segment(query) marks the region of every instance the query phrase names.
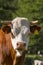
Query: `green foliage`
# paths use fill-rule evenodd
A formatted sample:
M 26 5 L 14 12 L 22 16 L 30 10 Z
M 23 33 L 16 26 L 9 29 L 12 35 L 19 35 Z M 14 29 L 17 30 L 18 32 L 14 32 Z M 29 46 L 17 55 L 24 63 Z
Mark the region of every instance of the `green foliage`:
M 2 11 L 5 11 L 5 12 L 10 13 L 10 14 L 6 15 L 6 13 L 2 15 L 6 15 L 6 17 L 8 16 L 7 20 L 9 17 L 10 14 L 11 14 L 12 18 L 15 18 L 17 16 L 27 17 L 31 21 L 32 20 L 38 19 L 38 20 L 43 19 L 43 0 L 0 0 L 0 11 L 2 10 Z M 7 10 L 7 11 L 4 10 Z M 9 11 L 11 11 L 9 12 Z M 0 13 L 2 13 L 0 12 Z M 8 11 L 8 12 L 7 11 Z M 6 18 L 5 19 L 6 19 Z
M 11 20 L 13 16 L 12 15 L 15 10 L 17 10 L 18 6 L 17 2 L 18 3 L 17 1 L 19 0 L 0 0 L 0 19 L 5 20 Z
M 30 55 L 26 55 L 26 59 L 27 58 L 34 60 L 38 59 L 39 60 L 43 60 L 43 56 L 33 54 L 33 56 L 31 53 Z
M 18 5 L 19 7 L 17 11 L 16 12 L 18 16 L 20 16 L 27 17 L 30 21 L 35 19 L 39 19 L 38 20 L 42 18 L 43 18 L 43 0 L 39 1 L 41 0 L 18 0 Z

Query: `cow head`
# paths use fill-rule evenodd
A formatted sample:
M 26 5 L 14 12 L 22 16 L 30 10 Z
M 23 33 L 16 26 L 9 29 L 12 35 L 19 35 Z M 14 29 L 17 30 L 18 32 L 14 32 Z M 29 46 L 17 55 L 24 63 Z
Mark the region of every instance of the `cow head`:
M 28 38 L 28 34 L 30 34 L 30 25 L 27 18 L 24 18 L 19 17 L 15 18 L 12 22 L 11 32 L 12 32 L 15 37 L 16 38 L 11 38 L 12 42 L 13 48 L 16 49 L 17 53 L 17 55 L 21 55 L 23 51 L 27 50 L 28 46 L 28 40 L 29 42 Z M 21 51 L 20 52 L 20 50 L 21 50 Z
M 38 34 L 41 28 L 41 27 L 36 24 L 35 23 L 37 22 L 32 22 L 32 24 L 30 24 L 27 18 L 18 17 L 16 18 L 15 19 L 10 22 L 12 23 L 9 23 L 6 27 L 6 25 L 2 27 L 2 29 L 3 31 L 9 33 L 10 31 L 12 36 L 11 37 L 12 45 L 14 49 L 15 51 L 16 49 L 17 55 L 17 56 L 21 56 L 23 51 L 27 50 L 28 46 L 29 39 L 30 33 L 37 34 Z
M 11 33 L 12 32 L 15 37 L 14 39 L 12 38 L 11 38 L 13 44 L 12 44 L 14 49 L 16 49 L 17 53 L 17 55 L 19 55 L 23 52 L 18 53 L 20 52 L 17 51 L 21 49 L 22 50 L 27 50 L 28 46 L 29 39 L 30 33 L 32 33 L 38 35 L 38 34 L 40 30 L 42 28 L 34 23 L 38 23 L 36 22 L 32 22 L 32 24 L 30 24 L 27 18 L 18 17 L 16 18 L 12 21 Z M 13 42 L 13 40 L 15 42 L 14 44 Z

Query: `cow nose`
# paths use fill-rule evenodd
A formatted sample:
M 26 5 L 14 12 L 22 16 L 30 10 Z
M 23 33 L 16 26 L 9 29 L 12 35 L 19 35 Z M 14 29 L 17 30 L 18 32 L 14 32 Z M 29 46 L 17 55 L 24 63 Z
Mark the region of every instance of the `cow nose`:
M 17 46 L 26 46 L 26 43 L 23 43 L 19 42 L 18 41 Z
M 25 43 L 19 42 L 17 44 L 17 49 L 21 50 L 25 49 L 26 45 Z
M 17 45 L 17 47 L 21 47 L 22 45 L 22 43 L 18 42 Z

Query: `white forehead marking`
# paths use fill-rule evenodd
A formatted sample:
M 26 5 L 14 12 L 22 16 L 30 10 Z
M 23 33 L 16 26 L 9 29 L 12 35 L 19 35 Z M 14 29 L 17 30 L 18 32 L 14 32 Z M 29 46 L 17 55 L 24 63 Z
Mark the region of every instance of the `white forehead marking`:
M 21 27 L 19 26 L 24 26 L 28 27 L 29 25 L 28 19 L 27 18 L 17 17 L 16 18 L 12 20 L 12 24 L 15 26 Z
M 15 33 L 19 32 L 23 31 L 21 32 L 26 32 L 26 30 L 29 34 L 30 32 L 30 26 L 28 25 L 30 25 L 27 18 L 18 17 L 16 18 L 12 21 L 13 27 L 13 32 L 14 30 L 13 34 L 15 31 Z

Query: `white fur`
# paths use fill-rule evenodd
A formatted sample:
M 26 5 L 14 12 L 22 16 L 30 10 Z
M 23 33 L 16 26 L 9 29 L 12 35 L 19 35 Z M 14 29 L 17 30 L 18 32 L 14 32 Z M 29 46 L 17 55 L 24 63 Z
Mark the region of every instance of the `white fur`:
M 16 50 L 17 54 L 16 52 L 16 56 L 21 56 L 22 55 L 22 51 L 20 51 Z
M 26 31 L 27 29 L 28 31 L 27 32 L 30 33 L 30 29 L 29 25 L 30 25 L 27 18 L 18 17 L 16 18 L 12 21 L 13 27 L 11 30 L 13 34 L 17 33 L 19 30 L 19 34 L 20 32 L 25 33 L 27 34 Z
M 16 49 L 17 49 L 17 44 L 18 42 L 22 42 L 26 44 L 26 51 L 28 47 L 28 42 L 27 38 L 20 34 L 14 38 L 11 38 L 13 48 Z
M 15 51 L 16 49 L 17 54 L 15 55 L 20 56 L 22 55 L 22 51 L 18 51 L 17 48 L 17 43 L 20 42 L 26 43 L 26 47 L 25 50 L 29 49 L 28 48 L 28 42 L 27 38 L 24 38 L 24 35 L 23 37 L 20 33 L 17 37 L 16 35 L 16 38 L 11 38 L 13 48 L 14 48 Z

